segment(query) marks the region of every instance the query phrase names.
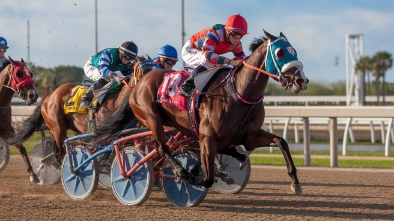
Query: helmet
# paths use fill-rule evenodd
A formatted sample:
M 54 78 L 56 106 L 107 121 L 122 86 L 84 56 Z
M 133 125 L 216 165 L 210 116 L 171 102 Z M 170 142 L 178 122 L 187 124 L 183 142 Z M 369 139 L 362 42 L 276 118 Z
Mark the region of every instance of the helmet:
M 8 49 L 10 47 L 7 46 L 7 42 L 5 38 L 1 37 L 0 38 L 0 48 Z
M 248 34 L 247 32 L 248 26 L 246 21 L 245 18 L 238 14 L 234 14 L 236 15 L 231 15 L 226 21 L 225 26 L 230 29 L 230 31 L 234 33 L 243 35 Z
M 159 56 L 162 57 L 170 58 L 178 60 L 177 52 L 175 48 L 172 46 L 167 44 L 167 45 L 164 46 L 160 49 Z
M 137 45 L 134 42 L 130 41 L 126 41 L 128 42 L 124 42 L 119 48 L 119 50 L 126 54 L 127 55 L 134 58 L 136 57 L 138 53 L 138 49 Z

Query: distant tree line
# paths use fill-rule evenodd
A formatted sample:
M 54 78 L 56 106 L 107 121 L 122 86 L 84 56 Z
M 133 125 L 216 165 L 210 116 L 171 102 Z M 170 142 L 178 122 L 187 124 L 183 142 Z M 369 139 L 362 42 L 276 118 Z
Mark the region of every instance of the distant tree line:
M 384 51 L 379 51 L 373 57 L 365 56 L 360 58 L 355 65 L 355 72 L 360 79 L 359 83 L 364 85 L 362 88 L 364 89 L 363 96 L 377 96 L 378 105 L 385 105 L 385 94 L 394 95 L 394 83 L 385 82 L 387 70 L 391 68 L 393 64 L 392 54 Z M 300 93 L 303 95 L 346 95 L 346 81 L 331 82 L 333 83 L 315 82 L 311 81 L 308 85 L 308 89 Z M 285 92 L 283 88 L 275 82 L 270 82 L 266 89 L 266 95 L 281 95 L 288 96 L 295 95 L 290 92 Z M 382 102 L 380 102 L 380 96 L 382 96 Z M 364 81 L 366 77 L 368 81 Z
M 31 63 L 28 65 L 34 74 L 34 79 L 38 85 L 37 89 L 39 92 L 40 96 L 45 96 L 50 93 L 60 85 L 67 83 L 81 83 L 83 80 L 85 75 L 83 69 L 79 67 L 75 66 L 65 66 L 61 65 L 53 68 L 45 68 Z
M 387 90 L 386 88 L 391 86 L 385 82 L 386 73 L 388 69 L 392 68 L 393 62 L 392 55 L 388 52 L 384 51 L 380 51 L 371 57 L 367 56 L 361 57 L 356 64 L 354 72 L 359 76 L 360 82 L 363 86 L 364 91 L 362 93 L 366 95 L 376 95 L 377 97 L 378 105 L 380 102 L 380 96 L 382 96 L 382 104 L 385 105 L 385 95 L 389 94 L 393 95 L 393 91 L 389 89 Z M 371 83 L 371 77 L 375 78 Z M 367 76 L 367 82 L 364 81 Z M 372 89 L 372 84 L 373 86 L 374 89 Z

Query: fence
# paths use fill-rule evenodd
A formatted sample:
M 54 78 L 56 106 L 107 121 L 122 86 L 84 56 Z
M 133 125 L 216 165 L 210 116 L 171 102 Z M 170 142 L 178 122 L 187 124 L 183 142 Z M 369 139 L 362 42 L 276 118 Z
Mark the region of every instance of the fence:
M 303 128 L 304 154 L 304 163 L 306 166 L 310 166 L 310 123 L 310 119 L 315 118 L 325 118 L 329 119 L 329 129 L 330 151 L 330 167 L 338 167 L 338 118 L 347 118 L 348 120 L 346 126 L 344 138 L 343 154 L 346 154 L 346 144 L 347 132 L 348 134 L 351 127 L 352 118 L 361 118 L 369 120 L 372 119 L 386 119 L 387 123 L 387 129 L 385 135 L 385 156 L 389 157 L 392 130 L 394 117 L 394 107 L 380 106 L 367 106 L 357 107 L 335 106 L 266 106 L 265 110 L 267 118 L 302 118 Z M 22 117 L 31 115 L 35 107 L 36 106 L 25 107 L 27 106 L 12 106 L 13 117 Z

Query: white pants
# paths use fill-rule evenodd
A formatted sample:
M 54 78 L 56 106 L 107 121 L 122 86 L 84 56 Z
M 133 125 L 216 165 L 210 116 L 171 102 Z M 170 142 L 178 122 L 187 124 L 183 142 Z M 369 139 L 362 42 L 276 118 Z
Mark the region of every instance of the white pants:
M 204 66 L 207 69 L 213 68 L 215 65 L 207 61 L 201 50 L 193 48 L 192 44 L 191 44 L 190 40 L 186 42 L 182 49 L 182 58 L 186 64 L 195 68 L 200 65 Z
M 104 77 L 100 72 L 98 68 L 92 65 L 91 60 L 90 58 L 86 63 L 84 67 L 84 70 L 86 77 L 94 81 L 98 81 L 100 78 L 104 78 L 108 82 L 114 81 L 114 79 L 110 77 Z

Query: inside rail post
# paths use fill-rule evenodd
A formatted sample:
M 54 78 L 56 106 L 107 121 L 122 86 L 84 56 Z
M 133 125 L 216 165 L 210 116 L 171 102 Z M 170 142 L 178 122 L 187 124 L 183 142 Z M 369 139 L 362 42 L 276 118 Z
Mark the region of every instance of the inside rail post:
M 393 123 L 394 118 L 391 118 L 389 122 L 387 127 L 387 131 L 385 141 L 385 156 L 387 157 L 389 156 L 390 148 L 390 134 L 392 129 Z
M 330 167 L 338 167 L 338 137 L 337 122 L 337 118 L 335 117 L 331 117 L 330 120 Z
M 309 122 L 309 118 L 307 117 L 303 117 L 303 131 L 304 149 L 304 166 L 311 166 L 311 162 L 310 143 L 310 137 Z
M 349 118 L 347 121 L 344 132 L 343 139 L 342 155 L 345 156 L 346 156 L 347 152 L 347 141 L 348 137 L 349 129 L 351 126 L 352 118 Z

